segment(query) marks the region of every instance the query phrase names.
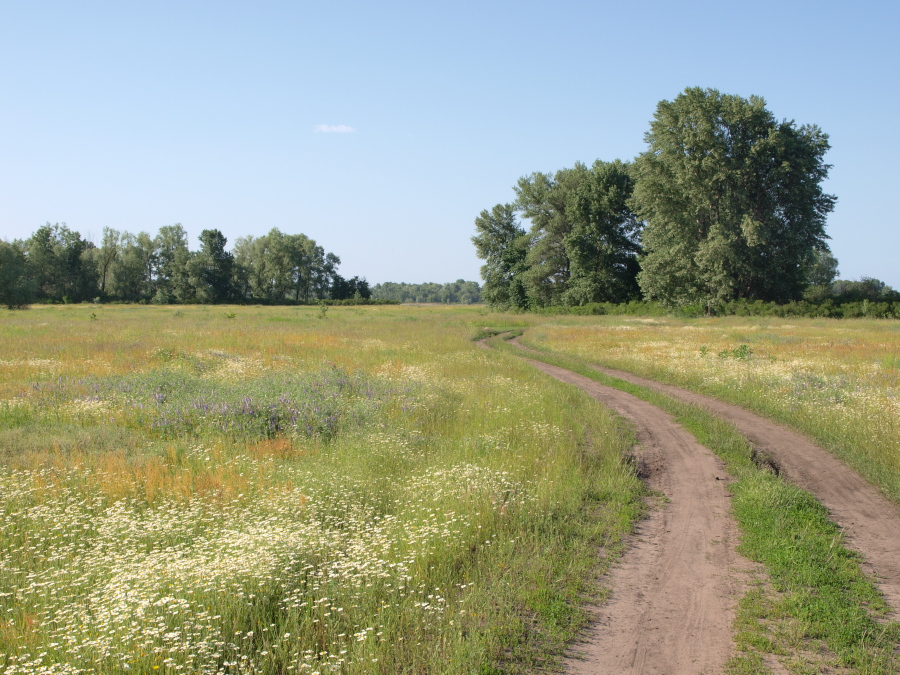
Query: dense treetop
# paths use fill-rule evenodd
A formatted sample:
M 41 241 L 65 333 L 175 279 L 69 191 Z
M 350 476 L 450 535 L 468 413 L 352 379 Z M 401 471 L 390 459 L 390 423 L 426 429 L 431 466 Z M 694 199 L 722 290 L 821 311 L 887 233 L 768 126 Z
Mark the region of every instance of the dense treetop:
M 199 236 L 200 250 L 190 251 L 186 232 L 180 224 L 162 227 L 154 238 L 144 231 L 136 235 L 105 227 L 99 247 L 85 240 L 65 224 L 47 224 L 39 228 L 28 240 L 0 243 L 0 303 L 9 307 L 21 307 L 33 301 L 76 302 L 99 299 L 165 304 L 180 303 L 256 302 L 277 304 L 309 302 L 319 300 L 368 299 L 371 294 L 365 278 L 346 279 L 336 272 L 341 260 L 303 234 L 287 235 L 274 228 L 264 236 L 238 238 L 233 251 L 226 250 L 227 238 L 217 229 L 204 230 Z
M 649 148 L 634 162 L 635 188 L 633 204 L 646 225 L 642 234 L 643 252 L 639 280 L 644 296 L 674 305 L 698 303 L 711 304 L 737 298 L 785 302 L 802 296 L 817 251 L 826 251 L 825 216 L 834 208 L 835 198 L 820 189 L 829 169 L 822 159 L 829 148 L 828 137 L 815 126 L 796 126 L 792 121 L 777 122 L 760 97 L 743 98 L 692 87 L 672 101 L 661 101 L 646 137 Z
M 485 210 L 476 218 L 474 242 L 478 256 L 486 262 L 482 269 L 485 301 L 498 306 L 529 308 L 647 299 L 669 306 L 704 305 L 710 312 L 715 306 L 737 299 L 784 302 L 800 299 L 810 286 L 822 285 L 829 257 L 825 220 L 837 200 L 821 188 L 830 168 L 822 159 L 829 148 L 828 137 L 816 126 L 776 120 L 762 98 L 727 95 L 712 89 L 688 88 L 672 101 L 660 101 L 646 138 L 648 148 L 631 163 L 596 161 L 590 168 L 580 163 L 552 174 L 535 173 L 517 181 L 515 201 Z

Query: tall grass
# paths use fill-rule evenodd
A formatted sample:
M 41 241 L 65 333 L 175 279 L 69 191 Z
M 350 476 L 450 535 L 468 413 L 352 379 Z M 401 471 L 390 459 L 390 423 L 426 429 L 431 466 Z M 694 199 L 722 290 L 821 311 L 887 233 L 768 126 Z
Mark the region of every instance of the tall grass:
M 313 308 L 223 308 L 106 307 L 85 309 L 77 306 L 0 314 L 0 665 L 3 673 L 326 673 L 526 672 L 551 666 L 585 618 L 579 602 L 597 573 L 598 547 L 613 556 L 640 509 L 641 486 L 623 459 L 630 435 L 605 409 L 568 387 L 547 382 L 512 356 L 479 350 L 470 340 L 483 318 L 477 309 L 331 308 L 325 317 Z

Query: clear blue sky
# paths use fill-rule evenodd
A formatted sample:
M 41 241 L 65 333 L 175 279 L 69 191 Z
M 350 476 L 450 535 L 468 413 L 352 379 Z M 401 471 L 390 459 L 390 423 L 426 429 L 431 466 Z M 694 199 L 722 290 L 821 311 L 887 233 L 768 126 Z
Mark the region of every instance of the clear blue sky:
M 0 1 L 0 239 L 25 238 L 44 222 L 63 222 L 97 241 L 105 225 L 134 232 L 179 222 L 187 228 L 194 249 L 201 229 L 220 228 L 230 240 L 276 227 L 287 233 L 303 232 L 342 258 L 342 274 L 366 276 L 370 282 L 477 280 L 479 264 L 470 241 L 478 212 L 513 198 L 512 186 L 520 176 L 600 159 L 630 159 L 644 149 L 643 137 L 658 101 L 675 97 L 687 86 L 713 87 L 730 94 L 763 96 L 776 117 L 817 124 L 831 136 L 829 191 L 839 198 L 828 229 L 843 278 L 875 276 L 900 289 L 900 212 L 895 203 L 898 181 L 900 86 L 900 4 L 885 2 L 540 2 L 198 2 L 192 0 L 141 2 Z

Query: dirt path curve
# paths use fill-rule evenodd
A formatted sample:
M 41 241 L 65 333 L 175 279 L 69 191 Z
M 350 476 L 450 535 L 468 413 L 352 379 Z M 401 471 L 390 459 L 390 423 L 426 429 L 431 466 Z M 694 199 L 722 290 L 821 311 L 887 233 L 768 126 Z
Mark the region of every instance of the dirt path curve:
M 769 454 L 787 479 L 810 492 L 830 511 L 831 517 L 843 530 L 849 546 L 864 556 L 864 570 L 876 578 L 879 587 L 893 611 L 893 618 L 898 618 L 900 607 L 900 508 L 886 499 L 876 489 L 838 459 L 800 434 L 740 407 L 677 387 L 660 383 L 627 372 L 594 366 L 601 373 L 656 390 L 687 402 L 698 405 L 727 420 L 760 449 Z
M 594 609 L 596 619 L 566 664 L 567 672 L 581 674 L 623 674 L 710 675 L 721 672 L 733 651 L 732 628 L 735 604 L 745 590 L 745 572 L 753 566 L 735 552 L 739 531 L 731 516 L 723 463 L 663 411 L 638 398 L 564 369 L 526 358 L 535 367 L 558 380 L 575 385 L 635 424 L 641 449 L 638 460 L 642 474 L 650 488 L 664 494 L 668 501 L 640 523 L 634 542 L 609 574 L 608 583 L 612 590 L 608 603 Z

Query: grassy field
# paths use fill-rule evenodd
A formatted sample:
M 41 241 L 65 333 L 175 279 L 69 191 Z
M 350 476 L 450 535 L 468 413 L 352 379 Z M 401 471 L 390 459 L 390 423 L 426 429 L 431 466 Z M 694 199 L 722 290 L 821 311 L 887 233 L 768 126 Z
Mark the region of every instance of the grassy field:
M 330 308 L 50 306 L 0 316 L 0 673 L 432 673 L 530 672 L 552 665 L 585 618 L 579 600 L 596 579 L 598 548 L 613 555 L 641 509 L 642 487 L 624 459 L 633 439 L 620 422 L 579 392 L 546 380 L 512 356 L 480 349 L 470 340 L 485 320 L 479 308 Z
M 522 341 L 609 385 L 626 389 L 670 411 L 705 444 L 724 458 L 734 479 L 734 513 L 743 531 L 742 553 L 765 566 L 767 579 L 742 600 L 735 628 L 739 653 L 730 665 L 732 673 L 770 673 L 765 661 L 774 658 L 793 673 L 847 672 L 896 673 L 900 625 L 883 621 L 885 608 L 871 582 L 860 573 L 857 557 L 842 546 L 843 535 L 827 518 L 827 513 L 812 496 L 751 465 L 751 449 L 737 432 L 702 411 L 591 371 L 590 364 L 618 368 L 702 392 L 748 407 L 806 433 L 858 471 L 894 501 L 900 504 L 900 405 L 897 388 L 900 378 L 900 322 L 863 320 L 794 320 L 728 317 L 695 319 L 606 317 L 587 319 L 569 317 L 533 323 Z
M 587 373 L 589 362 L 619 367 L 744 404 L 808 432 L 900 502 L 897 383 L 900 354 L 900 322 L 866 321 L 503 316 L 475 307 L 268 308 L 80 306 L 0 313 L 0 673 L 515 673 L 552 669 L 585 617 L 579 600 L 595 589 L 599 549 L 607 565 L 641 511 L 643 492 L 626 459 L 633 440 L 628 429 L 588 396 L 539 375 L 513 352 L 481 350 L 472 341 L 483 327 L 526 328 L 525 339 Z M 835 553 L 840 537 L 813 499 L 752 466 L 744 439 L 698 411 L 637 390 L 671 412 L 729 463 L 747 554 L 767 565 L 770 579 L 744 599 L 736 631 L 743 651 L 731 666 L 735 673 L 766 672 L 762 656 L 776 653 L 798 673 L 845 666 L 859 672 L 889 672 L 896 623 L 887 632 L 870 611 L 881 606 L 852 556 Z
M 806 433 L 881 488 L 891 500 L 900 502 L 900 322 L 891 320 L 770 319 L 757 317 L 696 319 L 604 317 L 579 319 L 567 317 L 541 323 L 528 333 L 524 342 L 593 363 L 614 367 L 709 394 L 755 410 Z
M 606 385 L 626 391 L 670 413 L 673 418 L 722 459 L 731 478 L 732 512 L 742 532 L 739 553 L 760 564 L 761 572 L 739 604 L 734 627 L 737 652 L 725 668 L 730 675 L 761 675 L 773 672 L 772 664 L 777 661 L 781 666 L 777 671 L 808 675 L 822 673 L 864 673 L 868 675 L 894 675 L 900 667 L 900 623 L 886 619 L 889 610 L 873 582 L 860 568 L 859 555 L 846 547 L 843 531 L 829 520 L 828 512 L 811 494 L 790 483 L 761 461 L 748 441 L 732 425 L 701 408 L 597 371 L 582 359 L 547 351 L 531 352 L 530 356 L 568 369 Z M 513 353 L 521 352 L 494 339 L 497 347 Z

